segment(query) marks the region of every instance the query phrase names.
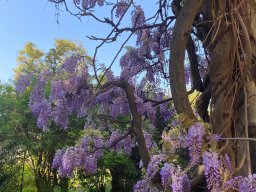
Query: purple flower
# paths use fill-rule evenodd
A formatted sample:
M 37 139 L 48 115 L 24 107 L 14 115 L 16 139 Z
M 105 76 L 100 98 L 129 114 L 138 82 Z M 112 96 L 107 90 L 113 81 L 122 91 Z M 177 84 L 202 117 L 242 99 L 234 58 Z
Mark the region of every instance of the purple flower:
M 238 177 L 233 178 L 225 182 L 224 185 L 223 184 L 225 190 L 238 189 L 239 188 L 238 185 L 243 178 L 242 176 L 238 176 Z
M 49 130 L 48 129 L 48 126 L 51 115 L 51 104 L 45 99 L 44 99 L 40 102 L 39 106 L 40 104 L 40 109 L 37 110 L 40 110 L 37 120 L 37 126 L 41 128 L 45 131 Z
M 91 174 L 96 172 L 97 170 L 97 160 L 94 155 L 85 155 L 84 160 L 84 168 L 86 173 Z
M 77 66 L 79 62 L 78 62 L 80 59 L 80 57 L 74 56 L 67 58 L 61 67 L 61 70 L 66 72 L 70 74 L 74 74 L 76 71 Z
M 134 192 L 148 192 L 150 188 L 148 181 L 144 180 L 141 180 L 139 181 L 135 184 L 133 188 Z
M 255 192 L 256 190 L 256 175 L 254 174 L 255 175 L 250 175 L 247 177 L 240 176 L 233 178 L 228 181 L 224 183 L 224 189 L 227 190 L 235 190 L 239 189 L 239 191 L 244 192 Z
M 149 133 L 145 131 L 143 132 L 146 144 L 146 147 L 148 150 L 153 148 L 157 146 L 156 145 L 152 138 L 152 134 Z
M 60 126 L 64 129 L 67 129 L 69 120 L 69 115 L 71 111 L 71 109 L 70 109 L 66 100 L 59 100 L 56 104 L 56 105 L 53 110 L 51 115 L 55 123 Z
M 226 153 L 224 157 L 222 156 L 220 156 L 220 167 L 222 175 L 225 174 L 222 172 L 226 172 L 226 174 L 231 176 L 231 174 L 233 171 L 231 161 L 228 155 Z
M 108 143 L 108 146 L 113 150 L 117 152 L 122 152 L 122 150 L 125 155 L 129 155 L 131 154 L 133 145 L 132 140 L 130 135 L 127 135 L 127 136 L 123 138 L 123 136 L 120 132 L 116 131 L 113 131 L 110 136 Z
M 204 172 L 205 177 L 206 175 L 207 186 L 209 190 L 218 191 L 219 191 L 220 185 L 220 173 L 219 166 L 220 164 L 218 158 L 218 154 L 215 152 L 210 152 L 204 151 L 202 158 L 203 156 Z
M 166 161 L 166 156 L 164 154 L 160 154 L 158 155 L 154 155 L 152 156 L 147 168 L 146 172 L 146 176 L 149 180 L 153 179 L 157 172 L 158 172 L 160 164 L 161 163 L 164 161 Z
M 211 142 L 219 142 L 221 138 L 219 135 L 215 134 L 212 134 L 206 138 Z
M 203 137 L 205 132 L 204 131 L 203 125 L 200 123 L 196 123 L 196 124 L 190 127 L 188 133 L 187 138 L 187 142 L 189 151 L 190 159 L 191 157 L 190 161 L 192 165 L 195 165 L 199 163 L 200 154 L 202 149 L 203 141 Z
M 180 169 L 177 169 L 174 173 L 172 177 L 172 186 L 173 192 L 190 192 L 190 182 L 188 177 L 186 173 L 181 171 Z
M 59 168 L 62 164 L 62 159 L 63 155 L 65 152 L 63 149 L 62 150 L 58 150 L 55 155 L 53 160 L 52 167 L 54 169 L 55 169 Z
M 145 17 L 144 12 L 140 6 L 135 6 L 135 8 L 132 12 L 132 26 L 134 27 L 138 27 L 144 25 L 145 21 Z
M 125 99 L 121 96 L 119 96 L 119 97 L 115 99 L 112 101 L 111 110 L 111 114 L 112 118 L 116 118 L 120 115 L 127 115 L 129 111 L 129 109 L 126 99 Z
M 171 184 L 171 176 L 173 175 L 174 169 L 173 165 L 171 165 L 168 163 L 164 163 L 164 165 L 161 169 L 160 172 L 162 184 L 165 188 L 169 187 Z
M 80 4 L 81 0 L 73 0 L 74 4 L 77 6 Z
M 120 65 L 122 69 L 120 77 L 125 79 L 128 80 L 139 73 L 143 68 L 145 65 L 145 59 L 139 57 L 138 53 L 138 49 L 132 48 L 126 52 L 120 59 Z
M 104 0 L 82 0 L 82 6 L 85 10 L 88 9 L 94 8 L 96 5 L 97 2 L 97 5 L 102 6 L 104 5 Z M 80 3 L 80 0 L 74 0 L 74 3 L 77 7 Z
M 88 135 L 83 138 L 81 142 L 81 148 L 83 148 L 86 152 L 87 155 L 91 153 L 94 153 L 94 156 L 97 160 L 101 158 L 103 154 L 103 150 L 105 146 L 105 142 L 101 136 L 95 135 Z
M 231 161 L 228 155 L 226 153 L 225 155 L 225 164 L 227 168 L 229 171 L 229 173 L 232 173 L 232 166 Z
M 255 192 L 256 190 L 256 174 L 252 174 L 254 175 L 250 175 L 242 180 L 239 187 L 240 191 L 251 192 Z
M 65 94 L 66 94 L 63 87 L 62 81 L 57 80 L 53 80 L 51 83 L 51 91 L 50 100 L 53 102 L 58 100 L 64 98 Z
M 33 79 L 33 75 L 31 74 L 27 74 L 23 75 L 20 75 L 17 80 L 16 85 L 16 90 L 19 95 L 20 93 L 23 94 L 27 87 L 29 87 L 32 82 Z
M 30 97 L 29 106 L 33 113 L 36 117 L 39 115 L 40 111 L 41 110 L 36 108 L 38 107 L 35 107 L 40 105 L 36 103 L 38 102 L 40 103 L 45 97 L 45 86 L 49 77 L 49 72 L 47 71 L 45 71 L 41 73 L 37 78 L 36 84 L 31 92 Z
M 65 152 L 62 157 L 62 166 L 64 171 L 67 176 L 71 177 L 74 170 L 76 168 L 81 166 L 83 161 L 83 150 L 81 148 L 71 147 L 65 151 Z
M 103 6 L 104 4 L 104 0 L 97 0 L 97 4 L 100 6 Z

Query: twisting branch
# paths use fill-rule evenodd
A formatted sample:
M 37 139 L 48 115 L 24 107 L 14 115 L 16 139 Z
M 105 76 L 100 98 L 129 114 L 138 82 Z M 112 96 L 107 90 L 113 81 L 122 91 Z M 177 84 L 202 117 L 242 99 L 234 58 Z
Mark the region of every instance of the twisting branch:
M 171 90 L 175 107 L 178 113 L 184 113 L 193 120 L 195 117 L 187 96 L 185 80 L 184 73 L 184 61 L 186 45 L 190 34 L 192 25 L 195 17 L 200 8 L 203 4 L 205 0 L 195 0 L 193 1 L 186 1 L 184 5 L 178 15 L 173 31 L 173 36 L 172 41 L 170 45 L 170 52 L 169 69 L 171 86 Z

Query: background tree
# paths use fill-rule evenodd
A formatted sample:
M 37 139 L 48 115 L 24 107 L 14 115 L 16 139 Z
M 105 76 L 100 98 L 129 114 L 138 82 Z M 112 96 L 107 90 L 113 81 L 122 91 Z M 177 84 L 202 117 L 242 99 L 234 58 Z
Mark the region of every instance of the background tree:
M 7 130 L 6 122 L 7 122 L 11 119 L 11 115 L 10 114 L 13 108 L 13 106 L 9 103 L 15 98 L 11 97 L 10 92 L 13 90 L 12 87 L 1 83 L 0 86 L 0 102 L 1 106 L 0 113 L 0 124 L 1 130 L 0 134 L 1 140 L 0 147 L 1 151 L 0 156 L 1 161 L 0 162 L 0 170 L 1 168 L 0 175 L 0 191 L 18 191 L 19 187 L 20 179 L 20 175 L 19 173 L 21 169 L 21 163 L 19 163 L 18 159 L 21 159 L 21 155 L 22 155 L 19 151 L 16 145 L 15 140 L 11 140 L 9 136 L 10 135 L 8 131 Z
M 25 164 L 25 169 L 33 174 L 37 190 L 38 191 L 53 191 L 56 185 L 61 185 L 63 179 L 59 180 L 57 176 L 57 171 L 52 169 L 52 164 L 53 158 L 57 150 L 67 145 L 73 145 L 76 140 L 79 136 L 83 127 L 84 121 L 80 120 L 72 119 L 72 127 L 68 132 L 63 130 L 57 129 L 56 125 L 49 126 L 49 132 L 45 133 L 40 129 L 38 129 L 36 120 L 27 105 L 31 89 L 26 91 L 23 95 L 17 95 L 11 84 L 9 85 L 1 85 L 1 136 L 2 156 L 1 158 L 4 162 L 7 157 L 12 158 L 13 164 L 9 159 L 2 167 L 8 171 L 13 171 L 13 178 L 19 174 L 17 184 L 21 183 L 20 175 L 24 175 L 24 169 L 22 164 Z M 56 49 L 57 51 L 55 55 L 51 52 L 45 54 L 32 43 L 27 43 L 23 50 L 19 51 L 19 55 L 17 59 L 19 65 L 16 70 L 16 78 L 28 73 L 35 75 L 40 73 L 40 71 L 48 69 L 52 70 L 60 65 L 61 65 L 61 59 L 75 51 L 80 54 L 85 54 L 85 50 L 81 45 L 77 45 L 73 42 L 61 39 L 55 41 L 56 47 L 50 50 Z M 50 57 L 54 57 L 57 59 L 52 59 L 51 62 L 47 59 Z M 7 190 L 15 189 L 15 184 L 10 189 L 10 185 L 8 185 L 9 189 Z M 15 171 L 15 162 L 19 166 Z M 68 187 L 68 182 L 66 185 L 66 192 Z M 47 57 L 46 61 L 43 57 Z M 7 179 L 11 182 L 10 178 Z

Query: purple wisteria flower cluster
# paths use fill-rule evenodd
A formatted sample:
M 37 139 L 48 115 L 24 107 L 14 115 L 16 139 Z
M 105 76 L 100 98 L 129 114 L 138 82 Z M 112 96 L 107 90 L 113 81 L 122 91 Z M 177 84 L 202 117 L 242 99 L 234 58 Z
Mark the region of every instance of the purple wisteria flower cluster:
M 135 6 L 135 7 L 132 13 L 132 26 L 135 27 L 143 26 L 145 23 L 145 17 L 143 9 L 139 6 Z
M 94 174 L 97 170 L 97 164 L 98 160 L 102 157 L 105 149 L 109 149 L 115 151 L 119 153 L 122 152 L 126 155 L 130 155 L 132 148 L 134 145 L 130 135 L 125 135 L 120 132 L 115 131 L 107 138 L 103 138 L 98 131 L 88 130 L 89 136 L 85 136 L 77 146 L 68 148 L 64 150 L 64 149 L 57 151 L 54 158 L 53 163 L 53 168 L 58 169 L 59 176 L 66 177 L 64 176 L 72 177 L 75 170 L 78 169 L 83 169 L 86 174 Z
M 153 155 L 149 164 L 146 170 L 146 174 L 144 179 L 137 182 L 135 186 L 134 185 L 134 190 L 135 192 L 154 191 L 159 191 L 154 186 L 151 181 L 155 179 L 155 177 L 156 177 L 160 176 L 163 188 L 167 191 L 180 192 L 189 192 L 190 190 L 190 181 L 187 174 L 179 168 L 174 165 L 175 164 L 169 163 L 167 161 L 167 156 L 163 154 L 158 154 L 160 155 Z
M 105 145 L 105 143 L 101 136 L 85 136 L 81 142 L 81 144 L 75 147 L 71 147 L 65 150 L 59 150 L 56 154 L 53 161 L 53 168 L 58 169 L 58 172 L 60 176 L 65 177 L 65 176 L 72 177 L 73 173 L 75 169 L 84 169 L 85 173 L 90 174 L 95 173 L 97 170 L 97 161 L 102 157 L 103 153 L 103 148 Z
M 218 158 L 218 154 L 215 152 L 209 152 L 205 151 L 203 154 L 203 155 L 204 173 L 206 178 L 207 184 L 208 189 L 214 191 L 219 191 L 220 187 L 220 172 L 219 167 L 220 163 Z
M 190 158 L 190 163 L 193 165 L 195 165 L 199 163 L 199 159 L 201 155 L 202 148 L 203 142 L 203 138 L 205 133 L 203 125 L 200 123 L 196 123 L 195 125 L 191 126 L 189 130 L 188 131 L 187 138 L 187 142 Z
M 248 177 L 238 176 L 229 180 L 228 181 L 224 183 L 224 189 L 227 191 L 235 190 L 239 190 L 241 192 L 255 192 L 256 190 L 256 174 L 252 174 L 254 175 L 249 175 Z

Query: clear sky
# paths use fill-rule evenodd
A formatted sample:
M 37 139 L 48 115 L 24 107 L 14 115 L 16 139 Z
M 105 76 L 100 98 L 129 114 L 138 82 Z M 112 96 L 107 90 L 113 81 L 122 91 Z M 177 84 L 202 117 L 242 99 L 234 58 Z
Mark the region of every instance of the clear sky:
M 72 16 L 64 10 L 60 13 L 59 24 L 56 23 L 57 19 L 55 15 L 56 9 L 54 5 L 45 0 L 0 0 L 0 80 L 6 81 L 13 76 L 13 69 L 16 65 L 16 58 L 19 50 L 23 48 L 25 44 L 30 41 L 34 43 L 39 48 L 45 51 L 49 50 L 53 45 L 55 38 L 63 38 L 76 41 L 81 41 L 86 49 L 87 49 L 89 54 L 93 54 L 96 45 L 96 42 L 89 41 L 86 37 L 86 35 L 98 35 L 103 36 L 109 32 L 109 29 L 108 29 L 88 18 L 84 18 L 82 22 L 73 16 Z M 120 43 L 118 43 L 106 46 L 101 49 L 97 57 L 100 62 L 108 64 L 112 61 L 114 55 L 118 48 Z M 107 12 L 104 8 L 99 11 L 102 16 Z M 150 5 L 147 9 L 151 9 L 155 6 Z M 147 5 L 149 1 L 152 0 L 147 0 Z M 116 67 L 114 70 L 118 70 Z
M 46 51 L 53 46 L 54 38 L 65 38 L 73 40 L 81 40 L 85 37 L 83 29 L 85 25 L 73 17 L 70 16 L 63 12 L 60 17 L 60 22 L 59 26 L 56 22 L 55 11 L 55 7 L 51 4 L 44 0 L 0 0 L 0 79 L 6 81 L 13 75 L 13 69 L 16 65 L 16 58 L 19 50 L 23 48 L 26 42 L 30 41 L 36 44 L 40 48 Z

